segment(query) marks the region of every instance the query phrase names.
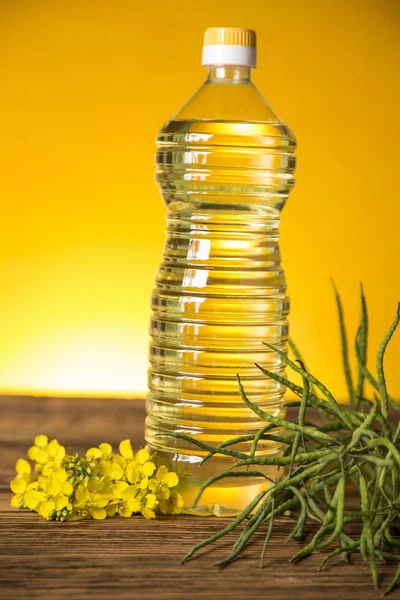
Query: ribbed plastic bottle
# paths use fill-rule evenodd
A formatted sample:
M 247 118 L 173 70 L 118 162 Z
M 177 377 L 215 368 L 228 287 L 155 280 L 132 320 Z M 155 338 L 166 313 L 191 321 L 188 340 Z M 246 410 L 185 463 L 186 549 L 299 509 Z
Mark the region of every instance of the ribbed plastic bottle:
M 156 178 L 167 208 L 166 241 L 152 299 L 149 392 L 147 400 L 146 443 L 160 462 L 178 471 L 186 512 L 203 515 L 233 515 L 245 507 L 268 483 L 263 477 L 229 477 L 206 489 L 196 507 L 191 506 L 200 485 L 232 464 L 233 459 L 220 455 L 200 464 L 207 452 L 168 434 L 177 431 L 214 446 L 239 435 L 254 434 L 260 427 L 260 420 L 243 404 L 238 391 L 237 373 L 250 400 L 273 415 L 283 415 L 284 387 L 262 375 L 255 362 L 283 375 L 284 365 L 278 355 L 262 343 L 267 342 L 286 349 L 289 303 L 279 249 L 280 213 L 294 184 L 295 140 L 293 134 L 251 82 L 251 68 L 256 67 L 256 34 L 252 30 L 217 27 L 205 31 L 202 64 L 208 68 L 207 80 L 189 100 L 162 128 L 157 139 Z M 257 455 L 264 456 L 281 451 L 277 443 L 263 440 L 258 443 Z M 249 453 L 251 441 L 232 447 Z M 275 478 L 278 474 L 267 468 L 265 474 Z

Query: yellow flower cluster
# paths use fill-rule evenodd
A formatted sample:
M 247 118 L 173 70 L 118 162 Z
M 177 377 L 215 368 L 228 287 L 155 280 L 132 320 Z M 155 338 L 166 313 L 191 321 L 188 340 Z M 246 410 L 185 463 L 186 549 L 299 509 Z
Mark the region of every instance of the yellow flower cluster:
M 29 462 L 22 458 L 16 462 L 17 477 L 9 484 L 14 495 L 10 503 L 15 507 L 26 508 L 35 511 L 48 520 L 73 521 L 84 519 L 103 519 L 116 516 L 129 517 L 133 514 L 141 513 L 147 519 L 155 518 L 157 513 L 170 514 L 179 514 L 183 506 L 182 496 L 174 489 L 180 481 L 176 472 L 169 472 L 166 466 L 161 466 L 157 469 L 146 449 L 141 449 L 134 454 L 129 440 L 122 441 L 119 446 L 119 453 L 115 452 L 109 444 L 103 443 L 87 451 L 85 457 L 75 454 L 66 454 L 65 448 L 55 440 L 49 442 L 47 436 L 39 435 L 34 439 L 34 444 L 28 451 L 28 457 L 35 463 L 33 471 Z

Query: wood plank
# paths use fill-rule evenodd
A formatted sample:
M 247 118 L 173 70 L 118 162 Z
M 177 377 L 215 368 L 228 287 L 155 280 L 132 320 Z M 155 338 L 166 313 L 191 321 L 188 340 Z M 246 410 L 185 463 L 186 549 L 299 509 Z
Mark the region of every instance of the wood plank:
M 322 555 L 315 555 L 298 565 L 288 565 L 288 560 L 299 547 L 295 541 L 284 544 L 293 524 L 286 518 L 281 518 L 270 544 L 263 571 L 259 569 L 259 555 L 263 540 L 262 532 L 256 534 L 244 557 L 222 570 L 212 565 L 228 553 L 235 538 L 233 533 L 184 566 L 180 565 L 180 560 L 193 544 L 216 532 L 226 524 L 227 520 L 183 516 L 158 518 L 152 522 L 138 517 L 68 523 L 47 522 L 35 514 L 10 508 L 8 483 L 13 475 L 15 460 L 25 452 L 35 434 L 43 432 L 58 438 L 61 443 L 80 449 L 106 440 L 116 445 L 123 438 L 130 437 L 136 447 L 143 442 L 144 405 L 142 401 L 98 400 L 62 400 L 15 398 L 0 398 L 0 486 L 0 532 L 2 543 L 0 549 L 0 597 L 5 600 L 50 598 L 80 600 L 86 599 L 191 600 L 260 599 L 287 600 L 295 597 L 310 600 L 325 599 L 376 598 L 380 595 L 373 589 L 368 565 L 358 558 L 349 566 L 337 561 L 321 573 L 317 571 Z M 388 583 L 393 566 L 387 564 L 382 567 L 382 584 Z

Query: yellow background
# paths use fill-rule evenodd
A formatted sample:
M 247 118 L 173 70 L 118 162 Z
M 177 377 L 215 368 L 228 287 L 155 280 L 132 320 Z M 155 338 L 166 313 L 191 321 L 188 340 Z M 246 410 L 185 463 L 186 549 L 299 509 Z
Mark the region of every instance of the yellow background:
M 164 207 L 154 182 L 154 139 L 157 131 L 206 77 L 200 63 L 203 30 L 208 26 L 229 25 L 256 28 L 259 42 L 258 67 L 253 80 L 294 131 L 299 141 L 297 185 L 283 213 L 281 248 L 292 302 L 291 331 L 315 372 L 340 396 L 345 392 L 339 357 L 339 343 L 330 276 L 335 279 L 343 295 L 351 336 L 355 333 L 359 313 L 358 282 L 363 280 L 371 312 L 371 350 L 375 348 L 392 319 L 400 293 L 399 270 L 399 79 L 399 8 L 396 0 L 305 1 L 229 0 L 176 1 L 98 0 L 2 0 L 0 7 L 0 195 L 0 392 L 45 394 L 134 395 L 145 391 L 149 300 L 164 238 Z M 387 373 L 391 393 L 400 397 L 399 334 L 387 354 Z

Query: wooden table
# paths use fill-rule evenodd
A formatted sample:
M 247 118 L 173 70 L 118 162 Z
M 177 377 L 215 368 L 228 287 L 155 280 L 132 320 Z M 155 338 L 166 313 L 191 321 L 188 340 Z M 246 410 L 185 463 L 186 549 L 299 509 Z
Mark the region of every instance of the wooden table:
M 0 399 L 0 535 L 0 598 L 4 600 L 24 599 L 81 600 L 89 598 L 104 599 L 172 600 L 283 599 L 361 599 L 379 598 L 379 592 L 373 590 L 368 565 L 357 557 L 352 565 L 332 561 L 331 566 L 319 573 L 317 569 L 322 557 L 315 555 L 297 565 L 288 564 L 288 560 L 299 547 L 296 542 L 284 543 L 292 527 L 284 517 L 270 544 L 263 571 L 259 569 L 259 556 L 264 535 L 255 535 L 243 558 L 224 570 L 211 566 L 227 554 L 234 539 L 233 534 L 200 554 L 198 558 L 181 567 L 180 560 L 193 544 L 216 532 L 226 524 L 226 520 L 185 516 L 161 517 L 151 521 L 138 517 L 69 523 L 47 522 L 36 514 L 11 508 L 8 484 L 13 477 L 15 461 L 25 453 L 35 435 L 42 432 L 79 451 L 104 441 L 117 445 L 121 439 L 130 438 L 135 448 L 143 444 L 144 403 L 139 400 L 86 400 L 42 399 L 16 397 Z M 382 565 L 382 584 L 387 584 L 394 566 Z M 400 590 L 391 597 L 400 598 Z

